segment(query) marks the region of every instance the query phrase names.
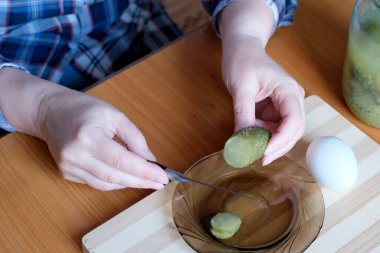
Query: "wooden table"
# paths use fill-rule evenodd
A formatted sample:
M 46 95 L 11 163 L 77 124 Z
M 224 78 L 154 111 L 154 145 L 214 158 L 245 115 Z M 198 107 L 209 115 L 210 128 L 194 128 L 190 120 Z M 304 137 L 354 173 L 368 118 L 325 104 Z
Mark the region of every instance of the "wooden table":
M 219 41 L 208 24 L 159 52 L 92 88 L 87 92 L 112 104 L 128 115 L 144 133 L 151 148 L 161 162 L 178 170 L 183 171 L 200 158 L 222 148 L 225 140 L 233 132 L 233 116 L 231 99 L 224 86 L 220 76 L 221 47 Z M 58 172 L 45 144 L 40 140 L 18 133 L 12 133 L 0 139 L 0 252 L 81 252 L 81 238 L 85 234 L 146 196 L 151 191 L 131 189 L 109 192 L 101 192 L 84 185 L 75 184 L 64 180 Z M 267 48 L 268 53 L 284 67 L 306 90 L 308 94 L 317 94 L 378 142 L 380 142 L 380 131 L 365 125 L 352 116 L 344 103 L 341 93 L 342 65 L 346 48 L 348 27 L 354 0 L 326 1 L 300 1 L 293 27 L 279 29 L 271 40 Z

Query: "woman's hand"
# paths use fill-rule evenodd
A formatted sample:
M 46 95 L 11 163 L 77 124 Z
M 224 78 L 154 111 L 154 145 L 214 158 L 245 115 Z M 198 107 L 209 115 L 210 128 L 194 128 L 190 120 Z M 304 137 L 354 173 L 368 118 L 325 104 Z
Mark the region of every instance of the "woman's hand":
M 125 115 L 113 107 L 91 96 L 67 89 L 63 89 L 44 100 L 41 106 L 46 109 L 42 119 L 42 137 L 48 144 L 50 151 L 58 165 L 64 178 L 79 183 L 85 183 L 97 189 L 104 190 L 118 189 L 127 187 L 160 189 L 169 182 L 166 174 L 161 168 L 147 161 L 156 159 L 149 149 L 142 133 Z M 123 146 L 114 140 L 115 135 L 126 145 Z
M 263 159 L 263 164 L 266 165 L 289 151 L 303 134 L 305 126 L 305 118 L 303 101 L 304 97 L 304 91 L 296 81 L 291 77 L 274 61 L 267 55 L 264 48 L 275 26 L 274 18 L 272 10 L 264 0 L 236 0 L 223 10 L 219 18 L 219 27 L 223 50 L 222 69 L 223 77 L 227 87 L 233 98 L 235 114 L 235 130 L 254 125 L 262 126 L 267 128 L 273 133 Z
M 222 71 L 224 80 L 229 91 L 233 98 L 235 117 L 235 130 L 254 125 L 262 126 L 267 128 L 273 133 L 263 159 L 263 164 L 267 164 L 288 152 L 303 135 L 305 126 L 304 102 L 304 91 L 300 85 L 290 76 L 273 60 L 267 55 L 259 40 L 251 36 L 243 35 L 227 41 L 223 41 L 223 56 Z
M 93 97 L 32 76 L 16 69 L 7 68 L 0 72 L 0 106 L 9 123 L 18 130 L 39 137 L 45 141 L 64 178 L 79 183 L 85 183 L 99 190 L 108 190 L 119 189 L 127 187 L 160 189 L 169 182 L 166 174 L 161 168 L 147 161 L 156 159 L 149 149 L 143 135 L 133 123 L 122 113 L 112 106 Z M 116 136 L 125 146 L 114 140 Z

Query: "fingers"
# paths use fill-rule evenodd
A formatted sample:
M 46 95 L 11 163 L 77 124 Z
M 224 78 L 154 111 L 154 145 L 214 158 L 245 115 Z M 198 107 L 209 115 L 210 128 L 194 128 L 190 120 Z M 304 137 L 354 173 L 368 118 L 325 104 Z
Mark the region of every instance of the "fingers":
M 147 180 L 161 184 L 167 184 L 169 181 L 167 176 L 165 172 L 158 166 L 154 164 L 149 162 L 138 155 L 134 153 L 129 151 L 114 141 L 106 139 L 100 142 L 104 144 L 97 148 L 94 152 L 96 158 L 108 166 L 125 173 Z M 81 163 L 85 163 L 88 161 L 84 161 Z
M 257 103 L 256 106 L 256 125 L 258 124 L 257 122 L 258 118 L 259 118 L 265 121 L 271 121 L 276 122 L 280 120 L 281 119 L 281 115 L 276 111 L 270 98 L 268 98 L 264 100 Z
M 126 117 L 123 115 L 119 117 L 117 127 L 117 136 L 126 144 L 128 149 L 133 152 L 142 157 L 148 160 L 157 161 L 155 157 L 148 147 L 146 140 L 141 131 Z
M 106 182 L 98 178 L 89 172 L 85 170 L 74 167 L 72 167 L 68 170 L 71 172 L 67 172 L 70 174 L 64 176 L 64 178 L 70 180 L 71 182 L 74 177 L 77 181 L 81 181 L 86 184 L 87 184 L 93 188 L 104 191 L 116 190 L 125 188 L 128 186 L 107 182 Z
M 255 98 L 258 90 L 256 85 L 247 85 L 247 88 L 244 89 L 242 88 L 237 89 L 233 94 L 234 107 L 235 125 L 235 132 L 241 129 L 255 124 Z
M 83 165 L 83 169 L 90 173 L 94 176 L 102 181 L 107 183 L 116 184 L 128 187 L 137 188 L 142 188 L 161 189 L 164 187 L 163 183 L 159 183 L 154 181 L 149 180 L 145 178 L 121 171 L 111 167 L 108 165 L 98 160 L 94 159 L 90 159 Z M 149 175 L 151 171 L 147 171 Z
M 137 177 L 114 169 L 105 164 L 94 159 L 89 159 L 89 161 L 80 168 L 72 166 L 69 169 L 67 173 L 64 177 L 69 180 L 76 182 L 82 182 L 87 184 L 96 189 L 105 191 L 125 188 L 129 187 L 134 188 L 141 188 L 160 189 L 164 188 L 164 185 Z
M 75 183 L 81 183 L 81 184 L 85 183 L 84 181 L 74 176 L 70 175 L 63 175 L 63 176 L 66 180 L 71 181 Z
M 267 129 L 272 133 L 276 132 L 280 124 L 279 122 L 273 121 L 264 121 L 260 119 L 256 119 L 256 126 L 263 127 Z
M 130 152 L 115 142 L 115 146 L 113 147 L 115 152 L 115 147 L 121 152 L 125 158 L 115 158 L 115 163 L 119 168 L 113 167 L 99 160 L 98 156 L 94 157 L 88 156 L 82 158 L 76 165 L 72 164 L 64 164 L 61 170 L 64 178 L 71 181 L 79 183 L 85 183 L 96 189 L 108 191 L 109 190 L 120 189 L 128 187 L 137 188 L 141 188 L 160 189 L 164 188 L 164 184 L 168 184 L 168 179 L 165 172 L 157 166 L 149 162 Z M 104 145 L 106 150 L 110 147 L 110 143 L 115 141 L 111 141 L 101 143 L 109 143 Z M 115 154 L 110 153 L 110 157 Z M 107 153 L 102 153 L 107 157 Z M 109 159 L 110 162 L 113 159 Z
M 273 132 L 263 159 L 263 164 L 266 165 L 289 151 L 303 134 L 305 127 L 305 115 L 303 107 L 303 97 L 298 93 L 294 93 L 290 90 L 286 90 L 287 87 L 274 91 L 274 95 L 272 99 L 274 106 L 280 114 L 282 118 L 281 123 L 277 130 Z

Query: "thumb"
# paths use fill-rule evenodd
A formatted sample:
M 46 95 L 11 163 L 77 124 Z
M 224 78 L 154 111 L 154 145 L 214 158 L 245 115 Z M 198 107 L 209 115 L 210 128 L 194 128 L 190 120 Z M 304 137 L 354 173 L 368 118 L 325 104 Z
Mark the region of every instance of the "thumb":
M 253 126 L 255 123 L 255 97 L 257 92 L 254 87 L 247 88 L 249 89 L 240 87 L 233 95 L 234 112 L 235 122 L 235 132 L 241 129 L 249 126 Z
M 126 144 L 128 150 L 138 155 L 147 160 L 156 161 L 155 157 L 148 147 L 146 140 L 143 134 L 128 118 L 124 116 L 120 119 L 117 127 L 117 131 L 116 135 Z

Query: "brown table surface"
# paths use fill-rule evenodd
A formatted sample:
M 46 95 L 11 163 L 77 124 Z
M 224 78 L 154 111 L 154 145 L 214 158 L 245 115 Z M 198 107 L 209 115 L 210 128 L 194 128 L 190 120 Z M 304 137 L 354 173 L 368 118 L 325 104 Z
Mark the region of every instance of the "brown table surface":
M 88 93 L 107 101 L 126 113 L 144 133 L 151 148 L 161 162 L 182 172 L 200 158 L 221 149 L 226 139 L 233 132 L 233 116 L 231 99 L 224 86 L 220 76 L 221 49 L 219 40 L 208 25 L 200 28 L 157 53 L 94 87 Z M 82 236 L 138 201 L 151 192 L 147 190 L 128 189 L 109 192 L 101 192 L 84 185 L 74 184 L 63 179 L 56 168 L 45 144 L 38 139 L 18 133 L 12 133 L 0 139 L 0 252 L 81 252 L 81 240 Z M 348 110 L 341 95 L 342 66 L 346 48 L 349 23 L 354 1 L 350 0 L 329 1 L 331 0 L 309 1 L 304 0 L 299 3 L 294 24 L 290 27 L 279 29 L 272 38 L 267 48 L 268 53 L 284 67 L 306 90 L 308 95 L 316 93 L 376 141 L 380 142 L 380 130 L 369 127 L 358 121 Z

